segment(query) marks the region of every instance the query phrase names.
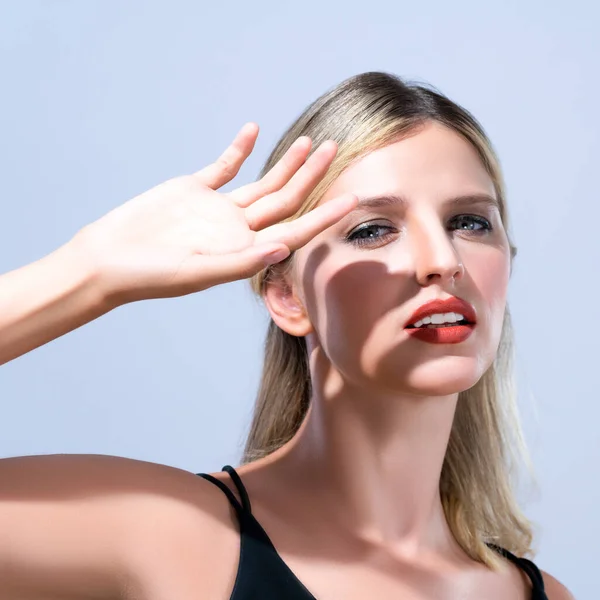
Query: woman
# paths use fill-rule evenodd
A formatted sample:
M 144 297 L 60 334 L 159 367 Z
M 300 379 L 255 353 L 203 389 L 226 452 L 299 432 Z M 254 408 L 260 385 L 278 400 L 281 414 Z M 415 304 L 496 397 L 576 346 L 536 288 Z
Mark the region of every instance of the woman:
M 153 600 L 334 599 L 571 599 L 566 588 L 524 556 L 532 553 L 532 529 L 514 501 L 510 478 L 511 450 L 520 439 L 509 387 L 510 326 L 506 295 L 515 249 L 509 240 L 506 205 L 498 162 L 483 130 L 470 114 L 440 94 L 383 73 L 366 73 L 345 81 L 313 103 L 282 138 L 269 159 L 260 180 L 223 195 L 215 191 L 233 178 L 252 150 L 259 128 L 247 124 L 218 161 L 193 175 L 172 179 L 133 199 L 86 227 L 53 254 L 0 278 L 0 362 L 6 362 L 121 305 L 143 299 L 184 295 L 248 276 L 271 314 L 263 377 L 242 467 L 199 477 L 172 467 L 108 456 L 47 456 L 4 459 L 1 465 L 0 557 L 2 598 L 119 598 Z

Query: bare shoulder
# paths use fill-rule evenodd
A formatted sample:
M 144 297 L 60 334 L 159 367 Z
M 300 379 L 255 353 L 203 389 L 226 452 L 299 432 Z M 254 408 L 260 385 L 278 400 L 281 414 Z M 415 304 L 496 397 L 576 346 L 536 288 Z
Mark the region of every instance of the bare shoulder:
M 571 592 L 557 579 L 545 571 L 541 570 L 545 589 L 548 600 L 575 600 L 575 598 Z
M 186 563 L 186 555 L 204 556 L 202 570 L 211 568 L 220 551 L 225 552 L 234 565 L 237 536 L 235 519 L 222 492 L 209 482 L 185 470 L 149 462 L 107 455 L 45 455 L 0 459 L 0 538 L 10 542 L 0 546 L 0 593 L 8 590 L 22 598 L 36 598 L 43 594 L 87 598 L 92 587 L 109 597 L 150 598 L 144 590 L 157 578 L 181 580 L 183 574 L 169 573 Z M 197 572 L 198 568 L 187 565 L 187 573 Z M 11 569 L 2 570 L 6 563 Z
M 174 467 L 151 462 L 109 455 L 95 455 L 57 454 L 7 458 L 0 460 L 0 501 L 20 500 L 26 503 L 43 500 L 49 503 L 89 502 L 141 507 L 145 501 L 207 509 L 213 508 L 218 497 L 213 486 L 193 473 Z

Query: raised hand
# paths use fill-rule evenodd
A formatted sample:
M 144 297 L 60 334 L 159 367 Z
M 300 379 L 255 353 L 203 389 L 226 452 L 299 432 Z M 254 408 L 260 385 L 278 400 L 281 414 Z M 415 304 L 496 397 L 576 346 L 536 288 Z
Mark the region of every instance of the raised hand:
M 310 138 L 299 138 L 276 165 L 260 180 L 224 194 L 215 191 L 233 179 L 253 149 L 258 133 L 258 126 L 249 122 L 240 131 L 233 142 L 215 162 L 194 174 L 173 178 L 132 199 L 80 230 L 69 244 L 85 260 L 89 260 L 107 294 L 117 304 L 151 298 L 178 296 L 205 289 L 218 284 L 252 276 L 267 265 L 280 261 L 347 214 L 357 203 L 356 196 L 349 194 L 329 201 L 293 221 L 285 223 L 279 222 L 294 214 L 325 174 L 338 150 L 334 141 L 326 141 L 307 159 L 311 146 Z

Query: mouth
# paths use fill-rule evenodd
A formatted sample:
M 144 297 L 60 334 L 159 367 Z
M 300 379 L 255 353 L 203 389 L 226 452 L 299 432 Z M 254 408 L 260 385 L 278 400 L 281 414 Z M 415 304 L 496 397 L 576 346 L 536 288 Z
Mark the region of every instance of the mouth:
M 469 302 L 454 296 L 444 299 L 435 299 L 419 307 L 408 320 L 405 326 L 405 330 L 410 337 L 425 342 L 433 344 L 454 344 L 462 342 L 469 338 L 475 329 L 477 318 L 475 309 Z
M 451 296 L 445 299 L 434 299 L 424 304 L 415 311 L 405 323 L 405 329 L 449 329 L 457 327 L 473 327 L 477 321 L 477 317 L 475 309 L 471 304 L 464 300 L 455 296 Z
M 433 329 L 450 328 L 462 326 L 475 326 L 475 322 L 468 321 L 467 319 L 461 319 L 451 323 L 433 324 L 435 323 L 424 324 L 418 327 L 417 328 L 414 324 L 405 326 L 405 329 Z
M 463 319 L 454 323 L 432 324 L 425 324 L 419 327 L 412 325 L 404 327 L 410 337 L 431 344 L 457 344 L 463 342 L 469 338 L 475 329 L 476 324 Z

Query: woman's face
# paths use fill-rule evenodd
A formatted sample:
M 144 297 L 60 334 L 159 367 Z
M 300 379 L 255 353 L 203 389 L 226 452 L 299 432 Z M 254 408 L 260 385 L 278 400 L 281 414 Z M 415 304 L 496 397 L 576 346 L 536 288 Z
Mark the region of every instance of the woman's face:
M 350 191 L 361 199 L 379 197 L 403 199 L 379 206 L 359 206 L 335 225 L 320 234 L 295 253 L 294 282 L 305 311 L 309 348 L 319 346 L 333 368 L 347 381 L 387 392 L 401 392 L 419 395 L 444 395 L 464 390 L 474 385 L 492 363 L 500 341 L 510 270 L 510 246 L 496 206 L 465 197 L 479 196 L 496 200 L 495 189 L 474 148 L 459 135 L 438 123 L 431 123 L 413 136 L 368 154 L 344 171 L 320 201 L 324 202 Z M 473 305 L 478 320 L 469 338 L 459 343 L 431 344 L 411 336 L 405 327 L 412 313 L 425 302 L 456 296 Z

